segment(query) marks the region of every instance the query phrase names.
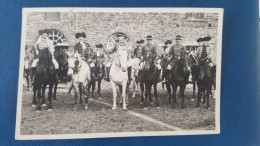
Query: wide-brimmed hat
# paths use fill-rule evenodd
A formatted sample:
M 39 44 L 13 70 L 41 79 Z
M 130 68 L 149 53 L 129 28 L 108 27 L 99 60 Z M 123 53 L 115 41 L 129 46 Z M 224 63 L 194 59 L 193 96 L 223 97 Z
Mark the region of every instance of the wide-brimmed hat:
M 141 40 L 137 40 L 136 43 L 139 44 L 143 44 L 145 42 L 142 38 Z
M 172 44 L 172 41 L 170 40 L 166 40 L 168 41 L 164 42 L 165 45 L 170 44 Z
M 96 48 L 103 48 L 103 44 L 96 44 L 96 46 L 95 44 Z
M 81 32 L 83 33 L 76 33 L 75 37 L 78 39 L 80 37 L 86 38 L 86 36 L 85 32 Z
M 150 35 L 148 35 L 146 39 L 148 40 L 152 40 L 152 36 Z
M 211 37 L 209 36 L 206 37 L 197 39 L 197 42 L 201 42 L 210 41 L 211 39 Z
M 180 35 L 177 35 L 175 40 L 182 40 Z
M 41 35 L 45 33 L 48 35 L 48 31 L 46 29 L 44 30 L 39 30 L 39 35 Z

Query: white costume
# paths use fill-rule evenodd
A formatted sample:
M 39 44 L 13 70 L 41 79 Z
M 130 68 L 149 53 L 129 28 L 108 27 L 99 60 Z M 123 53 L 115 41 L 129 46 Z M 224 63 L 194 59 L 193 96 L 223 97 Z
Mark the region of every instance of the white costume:
M 59 68 L 59 64 L 57 62 L 54 57 L 54 50 L 53 41 L 51 41 L 51 40 L 47 38 L 48 39 L 43 39 L 41 35 L 40 35 L 35 44 L 36 45 L 38 46 L 40 50 L 46 48 L 48 48 L 50 51 L 52 55 L 52 61 L 55 67 L 55 69 L 58 69 Z M 37 63 L 38 63 L 39 59 L 34 59 L 32 64 L 31 67 L 36 67 Z M 36 50 L 36 53 L 39 54 L 38 50 Z

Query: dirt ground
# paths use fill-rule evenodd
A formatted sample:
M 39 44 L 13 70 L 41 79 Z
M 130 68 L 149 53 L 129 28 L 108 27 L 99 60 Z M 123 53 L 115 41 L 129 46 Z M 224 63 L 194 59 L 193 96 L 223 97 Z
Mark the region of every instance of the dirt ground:
M 101 89 L 102 98 L 94 97 L 93 100 L 89 100 L 88 110 L 84 110 L 80 107 L 77 112 L 73 110 L 74 104 L 74 98 L 73 94 L 67 94 L 68 89 L 67 89 L 66 84 L 62 84 L 58 87 L 57 96 L 57 100 L 54 101 L 53 105 L 54 109 L 50 112 L 44 110 L 40 112 L 35 112 L 35 109 L 31 106 L 32 96 L 32 91 L 30 91 L 26 88 L 23 89 L 22 110 L 21 123 L 21 135 L 34 135 L 57 134 L 71 134 L 94 133 L 119 132 L 131 132 L 154 131 L 172 131 L 169 128 L 156 123 L 151 122 L 131 114 L 127 111 L 122 111 L 121 107 L 113 111 L 110 106 L 95 101 L 100 101 L 112 105 L 112 89 L 110 83 L 103 81 Z M 160 109 L 155 108 L 155 104 L 149 105 L 147 110 L 144 110 L 143 105 L 140 105 L 140 91 L 135 98 L 131 98 L 132 94 L 132 85 L 129 94 L 129 105 L 127 106 L 128 110 L 141 114 L 170 125 L 186 130 L 194 129 L 207 130 L 211 130 L 215 129 L 215 98 L 210 97 L 211 109 L 205 109 L 206 105 L 202 105 L 202 107 L 198 109 L 196 108 L 196 101 L 191 101 L 192 93 L 192 85 L 188 85 L 185 92 L 185 99 L 187 103 L 187 109 L 181 109 L 181 100 L 178 94 L 177 105 L 178 105 L 176 109 L 171 109 L 171 105 L 168 101 L 167 91 L 162 89 L 161 82 L 158 85 L 158 94 L 160 106 Z M 154 97 L 152 101 L 155 101 Z

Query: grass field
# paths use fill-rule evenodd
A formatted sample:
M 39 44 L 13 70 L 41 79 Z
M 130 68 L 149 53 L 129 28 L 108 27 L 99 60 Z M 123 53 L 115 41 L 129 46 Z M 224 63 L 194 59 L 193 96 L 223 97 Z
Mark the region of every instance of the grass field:
M 126 111 L 122 111 L 120 107 L 113 111 L 110 106 L 94 101 L 99 101 L 107 103 L 111 105 L 112 103 L 112 91 L 110 83 L 102 82 L 101 99 L 94 97 L 94 100 L 89 102 L 88 110 L 83 110 L 83 107 L 78 109 L 78 111 L 73 111 L 74 101 L 73 94 L 67 95 L 67 89 L 64 84 L 59 87 L 57 93 L 57 100 L 53 103 L 54 109 L 50 112 L 44 110 L 38 113 L 33 110 L 35 109 L 31 106 L 32 96 L 32 92 L 25 88 L 23 90 L 21 126 L 21 135 L 34 135 L 57 134 L 71 134 L 94 133 L 119 132 L 130 132 L 153 131 L 170 131 L 173 130 L 156 123 L 151 122 L 135 116 Z M 211 130 L 215 129 L 215 99 L 210 96 L 211 109 L 208 110 L 204 108 L 207 105 L 203 105 L 200 109 L 195 108 L 196 106 L 196 101 L 191 101 L 192 90 L 191 85 L 188 86 L 185 93 L 185 99 L 187 102 L 187 109 L 181 109 L 181 99 L 177 98 L 178 106 L 176 109 L 171 109 L 171 106 L 168 102 L 168 96 L 166 91 L 161 88 L 161 84 L 158 84 L 158 94 L 160 106 L 162 108 L 156 109 L 154 105 L 150 105 L 146 111 L 140 104 L 140 93 L 134 98 L 130 98 L 132 94 L 129 94 L 129 105 L 127 106 L 128 110 L 141 114 L 170 125 L 186 130 L 192 129 L 207 130 Z

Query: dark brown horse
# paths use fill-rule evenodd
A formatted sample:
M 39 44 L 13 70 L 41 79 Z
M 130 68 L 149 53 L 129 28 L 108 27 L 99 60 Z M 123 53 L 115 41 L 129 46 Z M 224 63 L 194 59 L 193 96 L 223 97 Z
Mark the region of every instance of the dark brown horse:
M 36 67 L 36 71 L 33 83 L 33 104 L 37 103 L 36 111 L 42 110 L 41 109 L 41 104 L 45 105 L 46 104 L 45 95 L 46 86 L 49 85 L 48 102 L 48 104 L 47 109 L 50 110 L 53 108 L 52 99 L 53 95 L 53 87 L 57 85 L 57 81 L 55 68 L 53 63 L 52 62 L 52 58 L 51 53 L 48 48 L 46 48 L 39 51 L 39 61 Z M 36 97 L 37 95 L 37 99 L 36 101 Z
M 188 69 L 188 64 L 189 56 L 187 53 L 183 53 L 185 54 L 182 54 L 180 59 L 176 61 L 171 70 L 169 84 L 165 84 L 167 85 L 168 95 L 169 93 L 169 99 L 171 103 L 171 99 L 173 99 L 173 103 L 172 108 L 176 108 L 177 101 L 176 94 L 177 88 L 179 85 L 180 89 L 180 94 L 182 98 L 182 108 L 185 108 L 186 106 L 186 104 L 184 98 L 184 94 L 188 78 L 189 78 L 190 73 Z M 172 88 L 172 93 L 174 94 L 171 94 L 171 90 Z
M 195 100 L 196 98 L 196 89 L 198 77 L 198 70 L 197 59 L 196 61 L 195 56 L 190 55 L 189 61 L 189 65 L 191 69 L 192 82 L 193 86 L 193 96 L 192 100 Z
M 97 88 L 98 86 L 97 93 L 99 98 L 101 98 L 101 92 L 100 94 L 101 88 L 101 82 L 104 76 L 105 69 L 103 64 L 100 62 L 96 61 L 95 64 L 91 77 L 92 80 L 88 83 L 88 93 L 91 93 L 89 92 L 92 87 L 91 97 L 89 98 L 93 98 L 94 97 L 94 93 L 96 85 L 97 82 Z
M 197 83 L 198 89 L 198 94 L 197 107 L 200 107 L 201 99 L 202 98 L 203 98 L 203 102 L 204 104 L 207 100 L 207 107 L 205 108 L 209 109 L 210 107 L 209 99 L 209 95 L 213 93 L 211 93 L 212 83 L 212 76 L 211 69 L 208 64 L 206 60 L 204 59 L 199 62 L 198 71 L 198 79 Z
M 153 56 L 148 54 L 148 56 L 146 58 L 144 67 L 142 73 L 140 84 L 142 95 L 141 99 L 141 103 L 145 102 L 144 103 L 144 109 L 147 109 L 147 98 L 149 97 L 150 104 L 152 104 L 152 100 L 151 91 L 152 85 L 154 89 L 154 96 L 156 100 L 156 107 L 159 108 L 159 103 L 157 93 L 157 86 L 159 74 L 159 71 L 155 65 L 154 61 Z M 143 97 L 144 87 L 145 85 L 145 98 Z

